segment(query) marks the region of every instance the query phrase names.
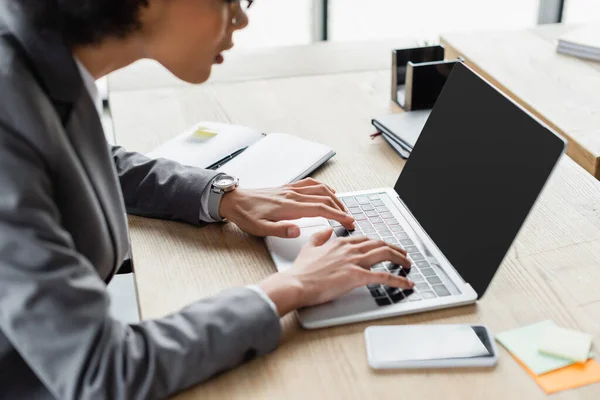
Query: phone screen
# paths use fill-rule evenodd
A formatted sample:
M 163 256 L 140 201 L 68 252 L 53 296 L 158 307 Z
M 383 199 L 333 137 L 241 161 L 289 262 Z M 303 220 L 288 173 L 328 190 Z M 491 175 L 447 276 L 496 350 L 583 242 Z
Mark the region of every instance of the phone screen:
M 380 326 L 370 331 L 368 337 L 371 356 L 380 363 L 392 363 L 396 362 L 477 358 L 495 356 L 487 331 L 483 326 L 457 325 L 412 325 L 410 326 Z

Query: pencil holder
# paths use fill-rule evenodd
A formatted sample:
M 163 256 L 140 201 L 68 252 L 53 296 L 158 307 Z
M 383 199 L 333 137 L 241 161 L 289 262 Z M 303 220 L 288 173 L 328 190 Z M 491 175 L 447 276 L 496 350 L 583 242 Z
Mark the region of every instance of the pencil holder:
M 463 62 L 461 58 L 454 60 L 444 60 L 444 49 L 442 45 L 431 46 L 392 50 L 392 100 L 406 111 L 432 109 L 454 65 L 458 62 Z

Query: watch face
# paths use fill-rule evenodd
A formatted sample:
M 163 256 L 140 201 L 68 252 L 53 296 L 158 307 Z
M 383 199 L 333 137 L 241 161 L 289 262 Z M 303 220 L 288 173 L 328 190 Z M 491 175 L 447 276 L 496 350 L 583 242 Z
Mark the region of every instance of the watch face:
M 226 189 L 237 184 L 237 178 L 227 175 L 223 175 L 219 177 L 218 177 L 216 181 L 214 182 L 214 186 L 221 189 Z

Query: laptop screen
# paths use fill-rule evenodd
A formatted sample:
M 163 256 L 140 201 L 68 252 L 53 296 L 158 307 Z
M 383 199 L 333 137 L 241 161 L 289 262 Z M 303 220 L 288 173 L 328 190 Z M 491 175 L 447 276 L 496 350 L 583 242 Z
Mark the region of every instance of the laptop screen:
M 395 186 L 395 190 L 420 224 L 465 280 L 482 296 L 516 236 L 565 147 L 564 140 L 545 127 L 464 65 L 456 64 Z

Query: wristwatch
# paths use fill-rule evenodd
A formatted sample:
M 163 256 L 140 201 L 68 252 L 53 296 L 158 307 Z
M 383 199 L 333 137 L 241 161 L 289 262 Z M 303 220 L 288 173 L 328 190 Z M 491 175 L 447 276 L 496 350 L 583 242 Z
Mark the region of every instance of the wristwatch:
M 208 212 L 210 217 L 219 223 L 225 219 L 220 215 L 219 210 L 222 197 L 226 193 L 235 190 L 239 185 L 239 178 L 224 174 L 220 174 L 212 181 L 208 197 Z

